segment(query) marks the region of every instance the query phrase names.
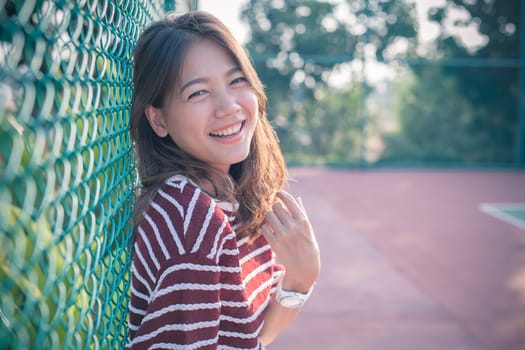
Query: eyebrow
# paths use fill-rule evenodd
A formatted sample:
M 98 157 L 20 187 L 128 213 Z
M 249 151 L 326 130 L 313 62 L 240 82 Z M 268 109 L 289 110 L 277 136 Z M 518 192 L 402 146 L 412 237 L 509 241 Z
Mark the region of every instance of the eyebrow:
M 182 94 L 184 90 L 191 86 L 192 85 L 205 82 L 209 79 L 203 78 L 196 78 L 186 82 L 180 89 L 178 94 Z M 242 72 L 242 71 L 239 66 L 234 66 L 234 67 L 230 69 L 226 72 L 225 77 L 230 76 L 238 72 Z

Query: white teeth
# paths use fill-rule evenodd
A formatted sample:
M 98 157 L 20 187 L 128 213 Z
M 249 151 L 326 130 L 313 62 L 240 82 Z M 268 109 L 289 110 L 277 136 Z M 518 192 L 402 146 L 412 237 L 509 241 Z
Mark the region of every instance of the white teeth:
M 228 128 L 215 132 L 209 134 L 213 136 L 218 136 L 225 137 L 230 136 L 239 132 L 243 124 L 244 123 L 240 123 Z

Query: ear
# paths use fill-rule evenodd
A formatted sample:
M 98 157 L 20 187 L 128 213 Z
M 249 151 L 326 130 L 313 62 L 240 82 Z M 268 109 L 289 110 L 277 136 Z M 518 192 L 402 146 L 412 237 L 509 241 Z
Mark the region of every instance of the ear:
M 165 121 L 161 109 L 155 107 L 150 104 L 146 106 L 145 111 L 146 117 L 149 123 L 153 130 L 158 136 L 162 138 L 168 136 L 168 130 L 166 126 Z

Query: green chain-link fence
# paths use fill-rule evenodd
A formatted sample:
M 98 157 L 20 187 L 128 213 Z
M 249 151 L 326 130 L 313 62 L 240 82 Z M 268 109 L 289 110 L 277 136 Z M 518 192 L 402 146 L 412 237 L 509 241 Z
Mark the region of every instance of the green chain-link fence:
M 128 128 L 132 93 L 132 54 L 135 41 L 144 25 L 164 14 L 165 2 L 145 0 L 9 1 L 0 1 L 0 349 L 50 349 L 121 348 L 127 337 L 127 309 L 129 285 L 131 229 L 130 215 L 133 207 L 136 176 Z

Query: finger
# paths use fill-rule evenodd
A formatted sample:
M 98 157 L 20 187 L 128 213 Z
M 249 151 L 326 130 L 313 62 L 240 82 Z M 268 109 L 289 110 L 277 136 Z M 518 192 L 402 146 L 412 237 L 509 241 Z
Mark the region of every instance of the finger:
M 283 226 L 286 226 L 290 221 L 292 219 L 291 214 L 281 203 L 277 203 L 273 206 L 272 210 L 275 215 Z
M 275 237 L 273 232 L 268 224 L 263 224 L 261 227 L 261 233 L 270 244 L 274 241 Z
M 300 197 L 296 197 L 296 201 L 304 212 L 305 209 L 302 201 L 302 198 Z
M 302 211 L 302 215 L 306 218 L 308 218 L 308 216 L 305 208 L 301 197 L 297 197 L 296 200 L 298 203 Z
M 281 191 L 277 193 L 277 195 L 282 201 L 286 206 L 290 213 L 293 217 L 299 217 L 303 216 L 303 212 L 295 199 L 292 195 L 285 191 Z
M 277 232 L 282 232 L 283 228 L 283 226 L 281 222 L 274 212 L 272 211 L 271 211 L 267 213 L 265 221 L 265 224 L 270 226 L 274 234 L 279 233 Z

